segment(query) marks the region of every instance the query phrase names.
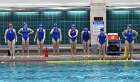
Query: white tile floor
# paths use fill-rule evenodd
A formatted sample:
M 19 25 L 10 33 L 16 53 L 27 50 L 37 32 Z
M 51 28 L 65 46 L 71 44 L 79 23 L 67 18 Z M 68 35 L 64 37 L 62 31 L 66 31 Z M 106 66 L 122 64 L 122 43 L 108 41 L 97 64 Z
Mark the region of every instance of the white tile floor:
M 60 55 L 60 56 L 56 58 L 55 56 L 51 55 L 50 54 L 48 58 L 44 58 L 46 57 L 39 58 L 38 55 L 32 55 L 28 57 L 26 55 L 23 59 L 21 55 L 19 55 L 14 58 L 16 59 L 12 59 L 8 56 L 0 56 L 0 62 L 27 62 L 25 61 L 33 62 L 44 61 L 57 60 L 61 61 L 62 60 L 98 60 L 99 59 L 99 55 L 92 55 L 89 57 L 84 57 L 84 55 L 76 55 L 76 57 L 74 58 L 71 57 L 71 55 Z M 106 60 L 121 60 L 126 59 L 122 56 L 124 55 L 119 55 L 121 56 L 106 56 Z M 140 60 L 140 54 L 134 54 L 133 57 L 134 60 Z

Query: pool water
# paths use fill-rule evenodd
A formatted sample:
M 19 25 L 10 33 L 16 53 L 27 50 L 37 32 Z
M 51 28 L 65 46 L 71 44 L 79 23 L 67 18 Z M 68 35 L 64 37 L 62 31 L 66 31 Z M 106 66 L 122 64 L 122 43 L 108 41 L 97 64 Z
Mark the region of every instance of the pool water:
M 88 63 L 83 62 L 71 63 L 48 63 L 44 62 L 40 63 L 31 63 L 27 62 L 29 63 L 1 63 L 0 66 L 0 82 L 140 82 L 140 62 L 92 62 Z

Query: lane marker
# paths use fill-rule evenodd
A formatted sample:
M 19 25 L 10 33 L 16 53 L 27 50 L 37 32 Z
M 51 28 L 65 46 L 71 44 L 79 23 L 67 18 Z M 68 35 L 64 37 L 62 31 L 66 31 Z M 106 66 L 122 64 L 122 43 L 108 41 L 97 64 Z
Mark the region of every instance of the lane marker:
M 52 63 L 64 63 L 68 62 L 69 63 L 82 62 L 129 62 L 138 61 L 136 60 L 49 60 L 45 62 Z

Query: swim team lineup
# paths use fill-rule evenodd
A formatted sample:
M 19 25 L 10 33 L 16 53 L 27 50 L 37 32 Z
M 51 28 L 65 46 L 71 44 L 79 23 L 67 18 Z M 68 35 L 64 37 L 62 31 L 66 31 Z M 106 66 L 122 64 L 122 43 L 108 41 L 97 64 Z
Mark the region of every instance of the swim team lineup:
M 9 23 L 9 27 L 10 28 L 6 29 L 4 39 L 5 37 L 5 43 L 7 43 L 9 51 L 10 51 L 11 57 L 9 58 L 15 59 L 15 45 L 17 41 L 17 34 L 21 35 L 22 41 L 22 59 L 25 55 L 25 50 L 27 50 L 27 52 L 26 56 L 29 57 L 29 35 L 35 33 L 35 34 L 34 38 L 34 42 L 37 42 L 38 52 L 39 57 L 42 58 L 43 56 L 43 47 L 46 35 L 46 33 L 45 29 L 44 29 L 42 24 L 39 24 L 37 29 L 36 32 L 35 32 L 30 28 L 28 26 L 27 22 L 24 22 L 22 28 L 16 32 L 15 28 L 14 30 L 14 25 L 11 23 Z M 132 60 L 134 44 L 134 40 L 137 38 L 138 34 L 139 33 L 135 30 L 134 30 L 132 25 L 130 24 L 126 25 L 127 29 L 122 32 L 122 36 L 123 36 L 125 40 L 126 54 L 126 60 L 130 59 L 131 60 Z M 56 23 L 54 23 L 53 27 L 50 32 L 50 35 L 52 35 L 53 53 L 56 58 L 60 57 L 59 56 L 59 46 L 63 38 L 62 37 L 62 33 L 60 28 L 58 28 L 58 24 Z M 98 45 L 99 53 L 99 60 L 105 60 L 106 49 L 107 41 L 108 37 L 106 31 L 105 33 L 104 28 L 100 28 L 100 32 L 97 37 L 96 40 L 96 44 Z M 86 27 L 84 27 L 82 32 L 80 32 L 81 34 L 81 40 L 83 47 L 84 57 L 90 57 L 91 55 L 90 51 L 91 39 L 91 34 L 90 30 Z M 78 29 L 76 29 L 76 25 L 74 24 L 72 24 L 71 27 L 71 29 L 69 29 L 68 34 L 67 34 L 69 38 L 71 49 L 71 57 L 74 58 L 76 57 L 76 50 L 77 38 L 79 31 L 78 33 Z

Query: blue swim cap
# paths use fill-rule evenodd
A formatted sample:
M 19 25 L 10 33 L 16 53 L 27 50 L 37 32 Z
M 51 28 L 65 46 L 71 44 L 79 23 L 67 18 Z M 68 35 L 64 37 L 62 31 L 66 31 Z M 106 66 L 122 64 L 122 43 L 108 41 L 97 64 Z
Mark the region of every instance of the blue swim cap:
M 23 27 L 28 24 L 25 22 L 23 23 Z
M 128 27 L 132 28 L 132 24 L 128 24 Z
M 54 25 L 54 27 L 57 27 L 58 26 L 56 22 Z
M 77 25 L 73 24 L 72 23 L 72 27 L 75 27 Z
M 100 28 L 101 31 L 104 31 L 104 28 Z
M 88 31 L 88 28 L 86 27 L 82 30 L 87 31 Z
M 28 23 L 24 22 L 23 25 L 26 25 Z
M 39 27 L 42 27 L 42 24 L 39 24 Z

